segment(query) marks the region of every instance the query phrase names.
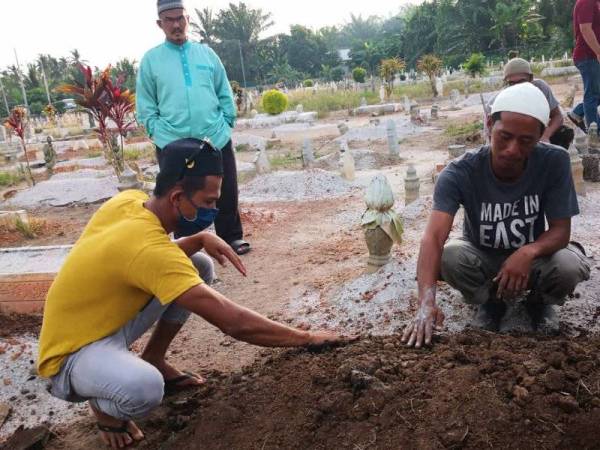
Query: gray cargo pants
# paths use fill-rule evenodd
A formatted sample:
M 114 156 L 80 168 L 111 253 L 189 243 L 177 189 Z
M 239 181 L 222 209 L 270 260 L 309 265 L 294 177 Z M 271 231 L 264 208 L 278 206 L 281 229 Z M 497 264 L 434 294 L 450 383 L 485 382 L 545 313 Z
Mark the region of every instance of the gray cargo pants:
M 174 304 L 162 305 L 158 299 L 153 298 L 138 315 L 114 334 L 85 346 L 65 359 L 59 373 L 51 378 L 52 386 L 52 395 L 70 402 L 82 402 L 87 400 L 97 409 L 112 417 L 122 420 L 127 420 L 144 417 L 155 407 L 161 403 L 164 392 L 164 381 L 160 372 L 153 366 L 129 351 L 129 347 L 159 320 L 176 323 L 184 323 L 190 315 L 189 311 Z M 203 253 L 196 253 L 191 258 L 201 277 L 208 285 L 212 282 L 214 275 L 214 266 L 210 257 Z
M 442 280 L 461 292 L 466 302 L 472 304 L 483 304 L 489 300 L 493 280 L 510 254 L 483 251 L 467 240 L 462 238 L 449 240 L 445 246 L 442 254 L 441 273 Z M 566 297 L 573 292 L 577 284 L 590 278 L 590 260 L 577 245 L 570 243 L 567 248 L 560 250 L 551 256 L 535 259 L 530 276 L 529 287 L 539 294 L 542 301 L 547 304 L 560 305 L 564 304 Z

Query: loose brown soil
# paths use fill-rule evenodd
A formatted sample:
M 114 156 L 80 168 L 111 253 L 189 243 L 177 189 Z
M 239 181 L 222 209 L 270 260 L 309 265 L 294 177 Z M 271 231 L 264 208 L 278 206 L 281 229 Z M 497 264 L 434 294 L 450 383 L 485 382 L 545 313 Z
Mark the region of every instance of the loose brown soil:
M 349 346 L 323 350 L 272 351 L 260 361 L 238 373 L 225 377 L 213 376 L 208 386 L 196 393 L 170 401 L 142 425 L 148 432 L 147 441 L 138 448 L 188 449 L 359 449 L 516 448 L 520 449 L 599 448 L 600 430 L 597 425 L 600 418 L 600 367 L 596 356 L 600 338 L 582 341 L 534 336 L 505 336 L 469 330 L 461 335 L 440 338 L 432 349 L 414 350 L 403 347 L 398 336 L 367 338 Z M 77 435 L 85 438 L 72 448 L 91 448 L 95 442 L 80 423 Z M 61 448 L 59 438 L 50 448 Z

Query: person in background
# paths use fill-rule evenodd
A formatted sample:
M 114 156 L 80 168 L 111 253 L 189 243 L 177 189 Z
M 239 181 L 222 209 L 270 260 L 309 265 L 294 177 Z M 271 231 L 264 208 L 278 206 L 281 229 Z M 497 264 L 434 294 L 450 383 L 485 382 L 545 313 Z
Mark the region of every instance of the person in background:
M 573 26 L 576 43 L 573 53 L 574 64 L 580 72 L 582 77 L 584 90 L 583 103 L 578 104 L 573 110 L 567 113 L 568 118 L 585 132 L 591 123 L 598 123 L 598 106 L 600 102 L 600 11 L 600 0 L 577 0 L 573 12 Z
M 236 162 L 231 137 L 236 117 L 236 110 L 231 87 L 221 60 L 210 47 L 188 40 L 189 18 L 182 0 L 158 0 L 158 25 L 165 35 L 165 42 L 149 50 L 141 60 L 138 74 L 136 92 L 137 113 L 139 122 L 143 124 L 156 147 L 158 163 L 162 168 L 163 148 L 170 142 L 184 138 L 205 139 L 222 152 L 224 173 L 222 194 L 217 205 L 219 213 L 215 221 L 216 234 L 227 242 L 239 256 L 249 252 L 252 246 L 243 238 L 243 228 L 239 211 Z

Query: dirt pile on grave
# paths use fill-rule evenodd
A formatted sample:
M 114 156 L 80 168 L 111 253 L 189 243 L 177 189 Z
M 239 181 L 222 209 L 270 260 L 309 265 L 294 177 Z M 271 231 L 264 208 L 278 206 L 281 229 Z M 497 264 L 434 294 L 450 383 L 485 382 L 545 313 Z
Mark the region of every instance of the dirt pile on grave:
M 406 448 L 597 448 L 600 437 L 600 391 L 598 383 L 600 377 L 597 350 L 600 339 L 574 341 L 566 338 L 512 337 L 470 331 L 464 334 L 441 339 L 432 350 L 404 349 L 398 336 L 364 339 L 351 346 L 318 352 L 291 351 L 272 357 L 220 382 L 189 398 L 180 411 L 172 410 L 169 424 L 186 423 L 185 413 L 194 415 L 181 432 L 162 444 L 161 448 L 211 449 Z

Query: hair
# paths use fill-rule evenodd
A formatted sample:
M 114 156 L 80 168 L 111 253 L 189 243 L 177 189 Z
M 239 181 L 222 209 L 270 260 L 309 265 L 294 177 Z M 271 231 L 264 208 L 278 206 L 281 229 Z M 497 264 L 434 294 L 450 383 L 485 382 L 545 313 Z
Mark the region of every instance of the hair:
M 502 111 L 499 111 L 492 114 L 492 127 L 497 121 L 501 121 L 501 115 Z M 545 131 L 546 127 L 543 123 L 538 121 L 540 123 L 541 129 L 541 134 L 542 136 Z
M 155 197 L 160 198 L 168 194 L 171 190 L 177 186 L 181 186 L 186 196 L 191 197 L 197 192 L 205 188 L 206 184 L 206 176 L 185 176 L 181 179 L 177 180 L 171 176 L 167 176 L 163 173 L 158 173 L 156 180 L 156 184 L 153 193 Z

